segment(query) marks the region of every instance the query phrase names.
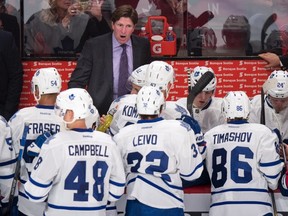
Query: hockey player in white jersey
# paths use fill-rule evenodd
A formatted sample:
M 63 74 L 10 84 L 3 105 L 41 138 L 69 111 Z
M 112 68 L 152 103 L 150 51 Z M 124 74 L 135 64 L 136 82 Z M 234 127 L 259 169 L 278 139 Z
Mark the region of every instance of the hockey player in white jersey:
M 3 213 L 8 211 L 8 204 L 11 187 L 14 175 L 16 162 L 17 160 L 16 153 L 14 148 L 12 144 L 11 130 L 7 122 L 3 116 L 0 116 L 0 132 L 1 130 L 0 137 L 0 194 L 2 198 L 1 199 L 0 215 L 6 215 Z M 16 201 L 17 203 L 17 199 L 13 199 Z
M 224 99 L 224 103 L 223 110 L 227 120 L 227 124 L 217 126 L 205 133 L 204 137 L 207 147 L 206 164 L 211 181 L 211 202 L 209 216 L 230 215 L 239 216 L 272 215 L 272 204 L 268 189 L 276 190 L 283 165 L 276 150 L 275 146 L 279 141 L 276 134 L 270 129 L 264 125 L 256 123 L 248 123 L 249 108 L 250 102 L 246 94 L 242 91 L 228 92 Z
M 20 139 L 21 139 L 25 123 L 29 123 L 29 130 L 27 136 L 22 160 L 21 160 L 19 192 L 19 201 L 18 203 L 19 215 L 37 216 L 42 215 L 45 208 L 45 203 L 41 203 L 37 204 L 30 202 L 24 192 L 23 184 L 29 179 L 29 174 L 32 168 L 32 162 L 42 146 L 38 146 L 34 143 L 38 136 L 42 136 L 43 132 L 48 132 L 54 134 L 60 131 L 64 126 L 62 122 L 57 118 L 54 112 L 54 106 L 57 96 L 61 89 L 62 81 L 57 69 L 53 68 L 42 68 L 37 70 L 32 78 L 31 85 L 31 90 L 37 103 L 37 106 L 28 107 L 21 109 L 13 115 L 9 121 L 10 128 L 11 127 L 13 143 L 18 155 L 20 144 Z M 33 148 L 30 148 L 30 143 Z
M 196 84 L 202 76 L 204 74 L 209 71 L 213 73 L 214 77 L 209 83 L 195 98 L 193 102 L 193 118 L 198 121 L 199 124 L 203 133 L 207 132 L 210 129 L 218 125 L 225 123 L 225 117 L 221 111 L 223 102 L 222 98 L 216 97 L 214 95 L 216 90 L 217 80 L 214 70 L 212 68 L 204 66 L 197 66 L 189 73 L 190 85 L 191 90 Z M 205 185 L 210 184 L 210 180 L 205 166 L 204 171 L 199 179 L 193 182 L 188 182 L 184 181 L 184 187 L 189 187 L 197 185 Z M 187 106 L 187 98 L 180 98 L 176 103 L 182 106 Z M 205 148 L 202 150 L 201 148 L 201 154 L 204 154 Z
M 135 109 L 136 96 L 139 91 L 145 84 L 145 80 L 146 72 L 148 67 L 148 63 L 139 67 L 133 71 L 132 72 L 128 79 L 127 86 L 131 91 L 131 94 L 127 94 L 122 96 L 118 98 L 113 101 L 109 108 L 108 114 L 110 114 L 114 117 L 110 125 L 109 132 L 112 135 L 116 134 L 119 130 L 127 124 L 127 122 L 135 123 L 138 119 L 138 114 L 136 108 Z M 103 119 L 106 117 L 102 117 L 104 118 L 100 120 L 103 124 L 105 120 Z
M 198 122 L 201 127 L 203 133 L 216 126 L 225 123 L 225 118 L 221 111 L 221 106 L 223 102 L 222 98 L 216 97 L 214 95 L 216 90 L 217 80 L 216 76 L 210 81 L 210 82 L 195 98 L 193 102 L 193 116 Z M 212 68 L 203 66 L 196 66 L 190 74 L 190 89 L 192 89 L 196 84 L 202 76 L 204 74 L 209 71 L 216 75 Z M 186 107 L 187 105 L 187 98 L 180 98 L 176 103 Z
M 185 106 L 178 105 L 175 101 L 168 101 L 166 100 L 169 96 L 170 91 L 173 87 L 173 86 L 175 79 L 175 72 L 172 66 L 169 64 L 163 61 L 155 61 L 151 63 L 150 63 L 146 73 L 146 86 L 153 86 L 158 88 L 163 92 L 165 100 L 165 107 L 161 113 L 161 117 L 162 117 L 167 120 L 172 119 L 180 119 L 182 115 L 189 115 L 189 113 Z
M 261 99 L 261 95 L 255 95 L 251 101 L 251 111 L 249 117 L 249 122 L 264 123 L 260 122 L 261 112 L 262 107 L 264 104 L 265 118 L 265 125 L 272 129 L 272 130 L 277 129 L 279 130 L 281 138 L 284 143 L 288 144 L 288 72 L 280 70 L 274 70 L 269 76 L 267 80 L 268 83 L 266 93 L 264 97 L 264 102 L 262 105 Z M 270 80 L 276 80 L 273 82 Z
M 163 61 L 152 61 L 148 66 L 146 70 L 145 85 L 150 86 L 158 87 L 164 94 L 165 99 L 169 96 L 169 92 L 173 85 L 174 81 L 175 75 L 173 67 L 169 64 Z M 125 125 L 137 122 L 139 118 L 136 107 L 136 95 L 129 95 L 131 96 L 126 96 L 119 98 L 119 104 L 113 117 L 110 129 L 111 134 L 114 135 L 118 133 L 119 129 L 123 128 Z M 180 118 L 182 114 L 188 114 L 188 110 L 186 108 L 176 104 L 174 101 L 166 101 L 165 108 L 161 114 L 164 119 L 173 119 Z
M 60 93 L 57 97 L 55 108 L 55 112 L 66 125 L 68 130 L 59 132 L 46 141 L 42 147 L 37 161 L 34 166 L 29 180 L 25 185 L 25 191 L 30 200 L 37 202 L 42 202 L 47 199 L 48 204 L 44 214 L 47 216 L 53 215 L 62 216 L 72 215 L 85 216 L 102 216 L 106 215 L 106 206 L 108 201 L 115 201 L 119 199 L 124 192 L 125 184 L 125 176 L 123 164 L 117 147 L 110 135 L 86 127 L 85 119 L 93 115 L 97 111 L 93 104 L 92 98 L 85 89 L 77 88 L 71 88 Z
M 126 216 L 176 215 L 179 216 L 184 215 L 184 196 L 181 179 L 193 180 L 199 177 L 203 168 L 202 158 L 199 152 L 196 143 L 195 134 L 188 124 L 181 121 L 173 120 L 165 120 L 158 116 L 165 105 L 165 100 L 162 92 L 157 88 L 149 86 L 142 87 L 137 96 L 137 109 L 141 119 L 135 124 L 129 125 L 121 129 L 113 138 L 116 142 L 121 152 L 127 177 L 127 186 L 126 191 L 127 195 Z
M 127 89 L 130 90 L 130 94 L 138 94 L 139 90 L 145 85 L 145 78 L 147 69 L 149 65 L 150 64 L 146 64 L 139 67 L 133 71 L 132 72 L 128 79 L 127 84 Z

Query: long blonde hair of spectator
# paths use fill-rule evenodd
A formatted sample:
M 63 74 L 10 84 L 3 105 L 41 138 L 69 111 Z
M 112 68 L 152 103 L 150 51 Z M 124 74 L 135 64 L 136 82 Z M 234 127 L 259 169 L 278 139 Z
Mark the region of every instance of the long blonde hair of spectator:
M 60 18 L 57 12 L 57 6 L 56 1 L 58 0 L 49 0 L 50 9 L 45 9 L 41 11 L 40 16 L 40 20 L 45 23 L 51 26 L 55 26 L 60 22 L 61 22 Z M 68 11 L 67 12 L 68 14 Z

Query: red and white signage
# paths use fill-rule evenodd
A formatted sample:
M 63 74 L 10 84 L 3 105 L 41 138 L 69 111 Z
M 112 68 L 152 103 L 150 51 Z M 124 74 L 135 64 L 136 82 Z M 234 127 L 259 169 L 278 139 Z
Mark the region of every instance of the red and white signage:
M 169 100 L 177 100 L 182 97 L 187 97 L 188 93 L 188 76 L 186 70 L 188 68 L 193 68 L 197 66 L 204 66 L 211 67 L 216 74 L 217 80 L 218 81 L 215 95 L 222 98 L 228 91 L 235 90 L 242 90 L 246 92 L 249 97 L 260 94 L 261 87 L 271 72 L 263 67 L 267 63 L 262 60 L 196 60 L 192 59 L 182 60 L 174 59 L 165 61 L 169 63 L 174 67 L 176 74 L 176 78 L 173 89 L 170 92 Z M 34 98 L 30 91 L 30 85 L 32 77 L 37 69 L 47 67 L 55 67 L 60 72 L 62 79 L 62 90 L 67 89 L 67 84 L 74 69 L 77 63 L 76 61 L 46 61 L 23 61 L 24 75 L 24 81 L 22 93 L 20 101 L 20 108 L 31 106 L 35 104 Z

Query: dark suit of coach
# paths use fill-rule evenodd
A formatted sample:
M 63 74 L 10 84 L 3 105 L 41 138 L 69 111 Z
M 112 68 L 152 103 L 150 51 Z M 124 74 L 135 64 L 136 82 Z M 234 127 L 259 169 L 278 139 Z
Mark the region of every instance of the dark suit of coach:
M 112 26 L 113 32 L 90 39 L 86 42 L 78 60 L 77 65 L 71 76 L 68 86 L 70 88 L 78 87 L 87 89 L 93 100 L 94 104 L 97 108 L 100 115 L 106 114 L 112 101 L 119 96 L 117 91 L 119 75 L 120 56 L 123 49 L 122 50 L 121 44 L 127 44 L 128 66 L 128 70 L 129 74 L 138 67 L 145 64 L 150 63 L 151 54 L 150 51 L 150 44 L 148 40 L 132 34 L 138 19 L 138 15 L 135 9 L 128 5 L 124 5 L 117 8 L 112 15 Z
M 23 72 L 21 60 L 19 51 L 16 45 L 13 35 L 9 31 L 0 30 L 0 77 L 1 75 L 0 84 L 0 113 L 7 121 L 18 109 L 19 104 L 23 81 Z

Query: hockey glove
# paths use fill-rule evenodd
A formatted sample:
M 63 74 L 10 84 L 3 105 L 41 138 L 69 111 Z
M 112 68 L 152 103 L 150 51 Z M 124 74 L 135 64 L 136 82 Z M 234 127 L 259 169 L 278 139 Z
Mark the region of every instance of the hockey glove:
M 181 118 L 181 120 L 189 125 L 190 125 L 191 129 L 194 131 L 196 138 L 196 142 L 198 146 L 202 146 L 205 145 L 203 133 L 202 134 L 201 128 L 197 120 L 196 120 L 190 116 L 188 115 L 182 115 Z
M 27 149 L 27 153 L 29 156 L 33 156 L 34 157 L 38 156 L 41 148 L 43 144 L 48 138 L 52 136 L 50 132 L 49 131 L 45 131 L 43 134 L 39 135 L 35 141 L 36 142 L 33 142 L 29 145 Z

